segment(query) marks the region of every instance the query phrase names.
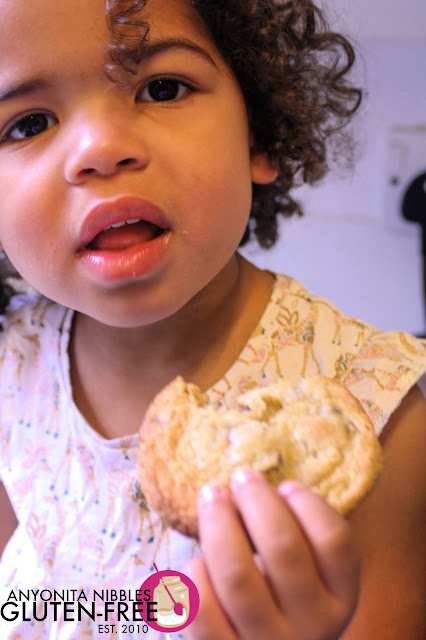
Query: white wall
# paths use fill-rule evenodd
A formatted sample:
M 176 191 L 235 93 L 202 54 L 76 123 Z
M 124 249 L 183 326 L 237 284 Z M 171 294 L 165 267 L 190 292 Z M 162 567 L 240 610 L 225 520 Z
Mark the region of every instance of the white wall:
M 417 39 L 424 39 L 426 35 L 426 4 L 424 0 L 322 0 L 321 6 L 325 6 L 334 25 L 357 39 L 379 39 L 383 38 L 412 40 Z
M 357 163 L 353 174 L 329 176 L 321 186 L 296 190 L 294 194 L 305 206 L 306 218 L 282 221 L 280 242 L 271 251 L 263 251 L 250 247 L 244 253 L 260 266 L 289 274 L 301 280 L 313 291 L 330 299 L 348 313 L 385 329 L 397 329 L 420 333 L 425 331 L 426 323 L 422 291 L 420 227 L 406 222 L 398 215 L 398 202 L 390 184 L 390 141 L 397 127 L 424 127 L 424 133 L 417 143 L 422 169 L 426 170 L 426 1 L 417 0 L 324 0 L 332 24 L 354 40 L 359 53 L 356 74 L 368 93 L 361 112 L 355 122 Z

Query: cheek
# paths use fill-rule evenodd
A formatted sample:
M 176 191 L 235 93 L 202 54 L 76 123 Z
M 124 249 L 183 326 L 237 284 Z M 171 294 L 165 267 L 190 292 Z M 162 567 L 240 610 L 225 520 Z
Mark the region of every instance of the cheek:
M 8 192 L 7 205 L 0 208 L 0 240 L 5 251 L 15 268 L 30 282 L 33 276 L 38 277 L 39 272 L 54 270 L 52 263 L 54 253 L 59 251 L 56 221 L 58 217 L 58 210 L 54 203 L 59 201 L 52 187 L 38 188 L 38 178 L 34 176 L 32 185 L 15 179 L 20 187 L 11 193 L 9 188 Z
M 188 192 L 185 208 L 185 222 L 188 239 L 192 244 L 201 243 L 208 249 L 210 245 L 216 252 L 219 247 L 228 252 L 236 250 L 247 225 L 251 206 L 252 189 L 250 180 L 242 179 L 241 175 L 233 176 L 228 173 L 218 172 L 215 176 L 211 175 L 207 180 L 205 176 L 195 174 Z
M 194 207 L 200 206 L 215 217 L 229 217 L 231 210 L 235 210 L 235 218 L 248 216 L 251 208 L 251 191 L 252 187 L 248 127 L 244 107 L 240 102 L 238 94 L 234 96 L 235 91 L 228 90 L 223 99 L 214 101 L 214 109 L 208 105 L 202 117 L 193 117 L 189 129 L 187 124 L 181 128 L 181 135 L 175 137 L 174 150 L 174 159 L 169 159 L 169 174 L 177 173 L 177 184 L 185 185 L 182 197 Z
M 224 144 L 219 146 L 211 145 L 200 158 L 199 153 L 196 161 L 191 163 L 185 177 L 186 187 L 184 191 L 185 211 L 190 213 L 190 218 L 193 225 L 204 225 L 216 227 L 225 224 L 228 229 L 235 227 L 237 234 L 242 227 L 242 233 L 246 226 L 251 209 L 252 191 L 249 156 L 236 147 Z
M 56 197 L 55 190 L 55 180 L 47 178 L 44 164 L 28 153 L 21 161 L 19 154 L 11 154 L 11 159 L 7 163 L 7 158 L 2 161 L 0 169 L 0 190 L 7 195 L 0 208 L 0 234 L 11 242 L 16 242 L 16 236 L 33 238 L 36 231 L 39 235 L 44 231 L 42 222 L 48 202 L 54 202 Z

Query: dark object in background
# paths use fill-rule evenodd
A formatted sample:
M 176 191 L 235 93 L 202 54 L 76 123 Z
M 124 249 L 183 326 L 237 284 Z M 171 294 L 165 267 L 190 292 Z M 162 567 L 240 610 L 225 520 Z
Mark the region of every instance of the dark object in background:
M 415 222 L 421 225 L 422 231 L 423 276 L 423 290 L 425 310 L 425 319 L 426 317 L 426 171 L 415 177 L 405 192 L 402 203 L 402 214 L 405 219 L 411 222 Z M 426 337 L 426 333 L 425 335 L 418 337 Z

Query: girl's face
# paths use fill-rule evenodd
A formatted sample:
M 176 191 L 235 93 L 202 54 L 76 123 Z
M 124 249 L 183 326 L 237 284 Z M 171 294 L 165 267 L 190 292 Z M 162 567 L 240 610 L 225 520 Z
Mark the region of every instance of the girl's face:
M 0 241 L 11 262 L 27 281 L 48 297 L 112 326 L 137 326 L 163 319 L 178 310 L 229 266 L 247 223 L 251 205 L 251 183 L 272 181 L 276 175 L 263 156 L 250 156 L 247 116 L 241 91 L 211 40 L 204 33 L 197 14 L 186 0 L 150 0 L 140 16 L 150 24 L 149 43 L 131 89 L 114 84 L 104 73 L 109 37 L 103 0 L 0 0 Z M 107 229 L 129 220 L 143 221 Z

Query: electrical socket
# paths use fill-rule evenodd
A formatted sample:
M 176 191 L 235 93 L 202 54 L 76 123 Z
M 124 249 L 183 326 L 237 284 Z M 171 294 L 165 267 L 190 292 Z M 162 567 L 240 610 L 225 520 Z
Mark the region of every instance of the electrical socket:
M 417 225 L 404 219 L 402 215 L 402 203 L 405 192 L 411 183 L 417 176 L 426 171 L 426 124 L 417 126 L 395 126 L 388 130 L 386 144 L 386 182 L 384 199 L 386 227 L 396 232 L 417 233 Z

